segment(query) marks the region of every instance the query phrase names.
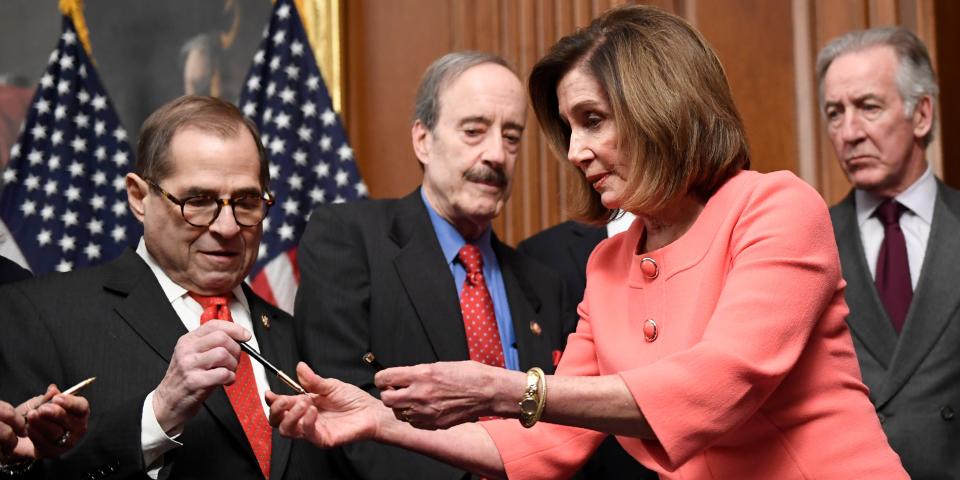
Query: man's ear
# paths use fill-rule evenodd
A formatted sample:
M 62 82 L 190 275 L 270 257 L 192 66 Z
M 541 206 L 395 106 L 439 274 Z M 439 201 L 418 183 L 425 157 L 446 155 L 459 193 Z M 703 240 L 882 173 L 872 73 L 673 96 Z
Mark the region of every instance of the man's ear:
M 920 139 L 927 136 L 933 126 L 933 104 L 931 96 L 925 95 L 918 102 L 914 109 L 912 118 L 914 127 L 914 134 L 916 138 Z
M 421 164 L 425 165 L 429 163 L 430 152 L 432 147 L 432 134 L 428 128 L 418 119 L 414 123 L 411 129 L 411 137 L 414 151 Z
M 149 192 L 149 185 L 140 177 L 136 174 L 131 172 L 126 175 L 125 182 L 128 198 L 128 204 L 130 209 L 136 218 L 142 223 L 145 216 L 145 205 L 144 201 Z

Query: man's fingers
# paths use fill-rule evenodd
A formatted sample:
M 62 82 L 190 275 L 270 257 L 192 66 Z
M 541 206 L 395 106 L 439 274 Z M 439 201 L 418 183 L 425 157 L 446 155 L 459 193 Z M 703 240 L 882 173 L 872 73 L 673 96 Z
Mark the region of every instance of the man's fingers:
M 235 341 L 245 342 L 251 339 L 252 335 L 248 330 L 233 322 L 221 320 L 211 320 L 206 322 L 194 332 L 200 337 L 216 332 L 222 332 L 226 334 Z
M 63 436 L 68 430 L 65 420 L 66 414 L 63 410 L 52 405 L 46 404 L 28 414 L 28 431 L 31 437 L 36 441 L 38 436 L 51 446 L 55 446 L 55 442 Z
M 77 418 L 86 419 L 89 415 L 89 403 L 86 398 L 74 395 L 56 395 L 51 402 L 57 405 L 64 409 L 69 416 Z
M 196 330 L 182 337 L 174 354 L 187 355 L 205 352 L 217 349 L 223 349 L 235 358 L 239 358 L 241 351 L 240 347 L 236 340 L 224 331 L 215 330 L 209 331 L 203 335 L 194 335 L 200 330 Z
M 0 451 L 4 456 L 8 456 L 15 448 L 18 442 L 18 434 L 11 426 L 4 422 L 0 421 Z
M 26 423 L 24 413 L 15 408 L 11 405 L 5 402 L 0 401 L 0 425 L 4 425 L 11 429 L 16 435 L 21 436 L 25 435 L 25 431 Z

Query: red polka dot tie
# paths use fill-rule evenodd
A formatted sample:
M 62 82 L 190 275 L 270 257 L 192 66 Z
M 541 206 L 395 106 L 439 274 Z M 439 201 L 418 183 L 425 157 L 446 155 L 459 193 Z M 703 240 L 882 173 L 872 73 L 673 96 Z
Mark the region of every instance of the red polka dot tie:
M 460 297 L 461 307 L 465 327 L 470 359 L 479 362 L 493 366 L 504 367 L 504 356 L 493 305 L 482 271 L 482 257 L 478 246 L 467 244 L 460 249 L 458 256 L 467 271 L 466 279 Z
M 259 464 L 261 471 L 265 478 L 269 478 L 272 447 L 272 430 L 268 422 L 260 401 L 251 362 L 248 355 L 242 351 L 236 373 L 236 381 L 231 385 L 225 386 L 226 392 Z M 200 320 L 202 324 L 214 319 L 233 321 L 228 305 L 230 297 L 218 296 L 202 296 L 191 293 L 191 295 L 204 309 Z

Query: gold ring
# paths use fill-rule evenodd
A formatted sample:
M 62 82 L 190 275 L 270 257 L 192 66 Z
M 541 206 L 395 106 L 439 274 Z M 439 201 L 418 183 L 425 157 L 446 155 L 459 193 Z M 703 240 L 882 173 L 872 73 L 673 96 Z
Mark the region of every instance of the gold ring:
M 407 423 L 411 423 L 409 422 L 411 421 L 409 416 L 410 410 L 409 408 L 406 408 L 402 410 L 401 409 L 400 414 L 401 420 Z

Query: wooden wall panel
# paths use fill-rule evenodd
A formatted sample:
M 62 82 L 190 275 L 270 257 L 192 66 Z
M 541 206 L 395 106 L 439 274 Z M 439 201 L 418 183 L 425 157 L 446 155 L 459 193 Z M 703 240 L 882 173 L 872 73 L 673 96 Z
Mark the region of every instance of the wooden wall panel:
M 771 2 L 764 0 L 730 0 L 723 2 L 704 0 L 696 2 L 697 27 L 716 51 L 725 69 L 735 101 L 744 121 L 753 159 L 752 168 L 760 171 L 791 170 L 798 173 L 797 129 L 794 72 L 792 20 L 791 3 L 783 1 Z M 744 25 L 764 25 L 766 28 L 744 28 Z
M 354 149 L 361 173 L 374 198 L 399 197 L 408 194 L 421 180 L 421 171 L 411 148 L 410 129 L 415 91 L 423 72 L 431 62 L 451 49 L 451 11 L 447 2 L 431 0 L 407 0 L 386 2 L 375 0 L 349 0 L 345 5 L 346 25 L 347 99 L 344 113 L 349 139 Z
M 715 48 L 727 71 L 733 94 L 744 119 L 756 169 L 763 171 L 790 169 L 812 184 L 832 203 L 843 197 L 850 187 L 837 164 L 819 113 L 813 67 L 817 51 L 830 39 L 850 30 L 893 23 L 911 28 L 927 42 L 945 84 L 960 77 L 960 64 L 946 47 L 960 43 L 958 29 L 950 27 L 960 20 L 960 8 L 951 0 L 652 0 L 644 2 L 676 13 L 694 24 Z M 352 0 L 345 2 L 347 95 L 345 117 L 362 173 L 374 197 L 396 197 L 408 193 L 422 177 L 411 149 L 409 131 L 414 91 L 423 71 L 434 59 L 452 50 L 477 49 L 502 55 L 515 66 L 524 80 L 534 64 L 557 40 L 624 0 Z M 563 159 L 556 158 L 549 150 L 530 111 L 511 201 L 494 226 L 502 239 L 512 244 L 566 218 L 565 204 L 571 175 Z M 942 138 L 960 129 L 960 95 L 943 94 Z M 934 167 L 951 183 L 960 183 L 960 161 L 943 165 L 939 139 L 927 153 Z M 949 149 L 947 158 L 960 157 Z
M 953 139 L 953 141 L 942 142 L 942 167 L 943 179 L 949 184 L 955 187 L 960 187 L 960 145 L 955 139 L 960 138 L 960 80 L 960 52 L 957 48 L 960 42 L 960 2 L 942 1 L 936 3 L 935 10 L 936 26 L 934 34 L 936 38 L 935 45 L 939 46 L 936 65 L 941 88 L 940 99 L 940 109 L 938 113 L 940 130 L 935 133 L 938 139 Z

